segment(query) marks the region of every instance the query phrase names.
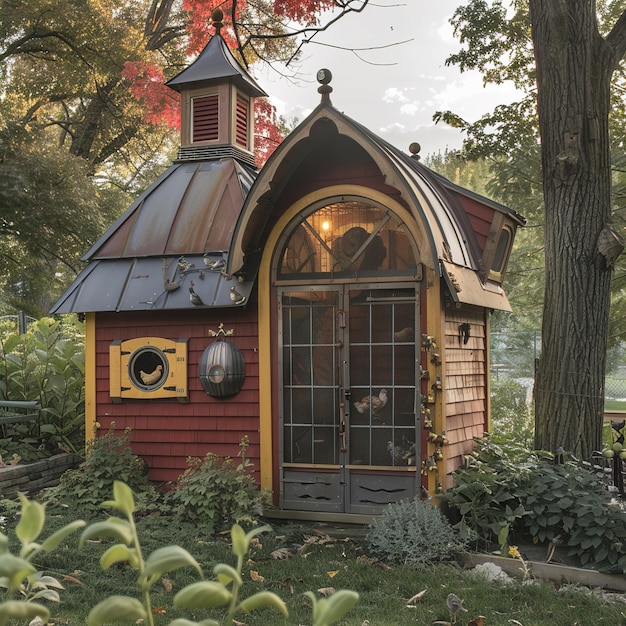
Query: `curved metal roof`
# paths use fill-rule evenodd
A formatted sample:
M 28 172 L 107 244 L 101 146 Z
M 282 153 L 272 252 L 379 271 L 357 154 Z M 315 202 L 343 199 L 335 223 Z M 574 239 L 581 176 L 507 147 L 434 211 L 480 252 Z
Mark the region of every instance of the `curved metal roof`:
M 240 306 L 246 303 L 253 283 L 241 283 L 226 274 L 224 270 L 235 224 L 244 201 L 256 175 L 256 169 L 232 159 L 175 163 L 147 190 L 142 194 L 108 230 L 83 258 L 88 265 L 52 309 L 52 313 L 170 309 L 193 308 L 197 306 Z M 202 305 L 194 305 L 190 298 L 190 286 L 199 294 Z M 232 286 L 241 297 L 231 297 Z

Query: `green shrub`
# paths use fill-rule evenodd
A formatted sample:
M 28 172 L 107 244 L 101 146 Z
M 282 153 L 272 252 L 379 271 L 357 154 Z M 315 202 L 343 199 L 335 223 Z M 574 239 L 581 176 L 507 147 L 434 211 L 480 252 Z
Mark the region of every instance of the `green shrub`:
M 209 524 L 211 531 L 236 522 L 256 523 L 256 519 L 262 514 L 264 494 L 258 491 L 257 484 L 253 477 L 251 464 L 245 456 L 249 440 L 245 437 L 241 441 L 238 456 L 241 460 L 238 464 L 231 458 L 209 453 L 203 458 L 188 458 L 188 468 L 181 476 L 172 495 L 174 501 L 178 506 L 178 512 L 185 519 L 191 521 L 202 521 L 203 525 Z
M 462 535 L 471 540 L 481 539 L 506 545 L 506 530 L 516 533 L 516 542 L 525 537 L 532 542 L 559 543 L 567 546 L 569 555 L 578 558 L 581 564 L 603 571 L 619 570 L 626 571 L 626 511 L 612 500 L 607 490 L 588 469 L 570 461 L 556 463 L 554 458 L 544 454 L 528 453 L 523 461 L 519 461 L 519 450 L 515 450 L 516 460 L 512 461 L 505 449 L 486 440 L 481 440 L 475 456 L 466 457 L 466 465 L 454 472 L 455 486 L 439 497 L 462 518 L 456 526 Z
M 78 468 L 66 471 L 62 476 L 58 485 L 47 494 L 51 503 L 71 505 L 73 510 L 77 510 L 85 516 L 100 510 L 100 504 L 110 494 L 115 482 L 120 481 L 125 483 L 142 494 L 144 501 L 154 501 L 156 490 L 147 480 L 147 467 L 144 460 L 134 454 L 130 446 L 130 430 L 126 430 L 122 435 L 116 436 L 113 423 L 105 436 L 98 437 L 88 442 L 86 457 Z
M 24 424 L 4 425 L 0 431 L 0 454 L 6 459 L 16 454 L 25 462 L 31 462 L 63 450 L 74 453 L 82 453 L 84 442 L 84 325 L 74 316 L 67 316 L 60 322 L 48 317 L 30 325 L 26 333 L 20 335 L 14 325 L 0 324 L 0 399 L 14 401 L 37 401 L 42 407 L 36 425 Z
M 534 437 L 534 419 L 532 403 L 527 403 L 527 389 L 517 381 L 505 377 L 497 380 L 491 379 L 491 423 L 490 438 L 492 442 L 497 443 L 515 444 L 526 450 L 532 449 Z
M 464 547 L 464 543 L 453 530 L 448 521 L 438 508 L 431 503 L 416 499 L 403 501 L 386 506 L 381 517 L 375 519 L 366 537 L 370 551 L 377 556 L 392 562 L 415 566 L 425 566 L 440 562 L 452 560 Z

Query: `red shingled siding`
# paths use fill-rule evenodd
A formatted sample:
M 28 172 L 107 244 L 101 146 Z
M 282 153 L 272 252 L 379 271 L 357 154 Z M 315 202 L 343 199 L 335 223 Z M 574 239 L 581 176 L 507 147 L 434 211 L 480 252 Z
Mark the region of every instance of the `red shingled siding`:
M 462 194 L 456 194 L 457 198 L 463 207 L 467 215 L 479 245 L 482 252 L 484 252 L 494 215 L 495 211 L 484 204 Z
M 486 312 L 476 307 L 467 307 L 463 309 L 445 310 L 445 379 L 444 384 L 446 415 L 446 431 L 449 443 L 445 449 L 448 460 L 448 472 L 452 471 L 462 463 L 462 457 L 472 451 L 475 437 L 482 437 L 486 429 L 487 421 L 487 383 L 488 369 L 485 332 L 486 328 L 485 319 Z M 465 323 L 470 323 L 470 337 L 466 345 L 459 337 L 459 326 Z M 449 476 L 448 483 L 444 487 L 452 486 Z
M 203 309 L 175 312 L 98 313 L 96 319 L 96 416 L 100 426 L 99 434 L 107 433 L 111 422 L 115 422 L 115 430 L 121 432 L 126 428 L 131 428 L 131 444 L 134 452 L 145 459 L 150 469 L 149 478 L 156 481 L 174 481 L 187 467 L 186 459 L 191 456 L 203 456 L 210 452 L 223 456 L 237 457 L 241 437 L 248 436 L 250 444 L 246 454 L 259 471 L 259 453 L 258 326 L 256 320 L 256 303 L 251 303 L 247 309 L 223 309 L 214 311 Z M 116 340 L 127 340 L 144 336 L 162 337 L 174 340 L 184 338 L 188 339 L 188 403 L 182 403 L 175 399 L 145 400 L 125 399 L 119 403 L 112 402 L 109 393 L 109 345 Z M 226 339 L 235 343 L 243 353 L 246 364 L 246 377 L 241 392 L 234 396 L 225 398 L 209 397 L 202 387 L 199 377 L 199 363 L 205 349 L 217 339 L 209 337 L 209 330 L 217 331 L 220 323 L 224 323 L 224 329 L 234 329 L 234 335 Z

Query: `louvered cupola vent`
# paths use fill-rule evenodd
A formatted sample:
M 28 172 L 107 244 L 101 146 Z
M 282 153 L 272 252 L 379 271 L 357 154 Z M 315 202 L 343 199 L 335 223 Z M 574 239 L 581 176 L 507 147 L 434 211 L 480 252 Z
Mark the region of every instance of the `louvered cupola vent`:
M 194 143 L 206 141 L 215 141 L 218 139 L 219 127 L 219 99 L 217 94 L 192 98 L 192 140 Z
M 165 85 L 181 93 L 181 145 L 178 160 L 225 158 L 219 155 L 229 154 L 246 162 L 254 162 L 254 104 L 256 98 L 268 96 L 235 58 L 220 34 L 223 24 L 223 12 L 219 9 L 214 9 L 211 18 L 215 33 L 198 57 L 192 64 L 168 81 Z
M 244 147 L 248 148 L 248 114 L 249 106 L 248 101 L 239 94 L 237 94 L 236 113 L 236 143 Z

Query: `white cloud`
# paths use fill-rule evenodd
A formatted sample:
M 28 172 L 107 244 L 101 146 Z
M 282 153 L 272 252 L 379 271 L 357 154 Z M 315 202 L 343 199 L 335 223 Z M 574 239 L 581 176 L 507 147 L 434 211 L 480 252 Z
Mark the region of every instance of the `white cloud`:
M 382 134 L 398 133 L 402 133 L 406 130 L 406 126 L 397 122 L 395 122 L 383 127 L 380 127 L 378 132 Z
M 402 102 L 408 102 L 408 98 L 405 94 L 406 89 L 399 89 L 395 87 L 391 87 L 386 89 L 382 99 L 385 103 Z
M 420 109 L 418 102 L 412 102 L 404 105 L 400 107 L 400 112 L 405 115 L 415 115 Z

